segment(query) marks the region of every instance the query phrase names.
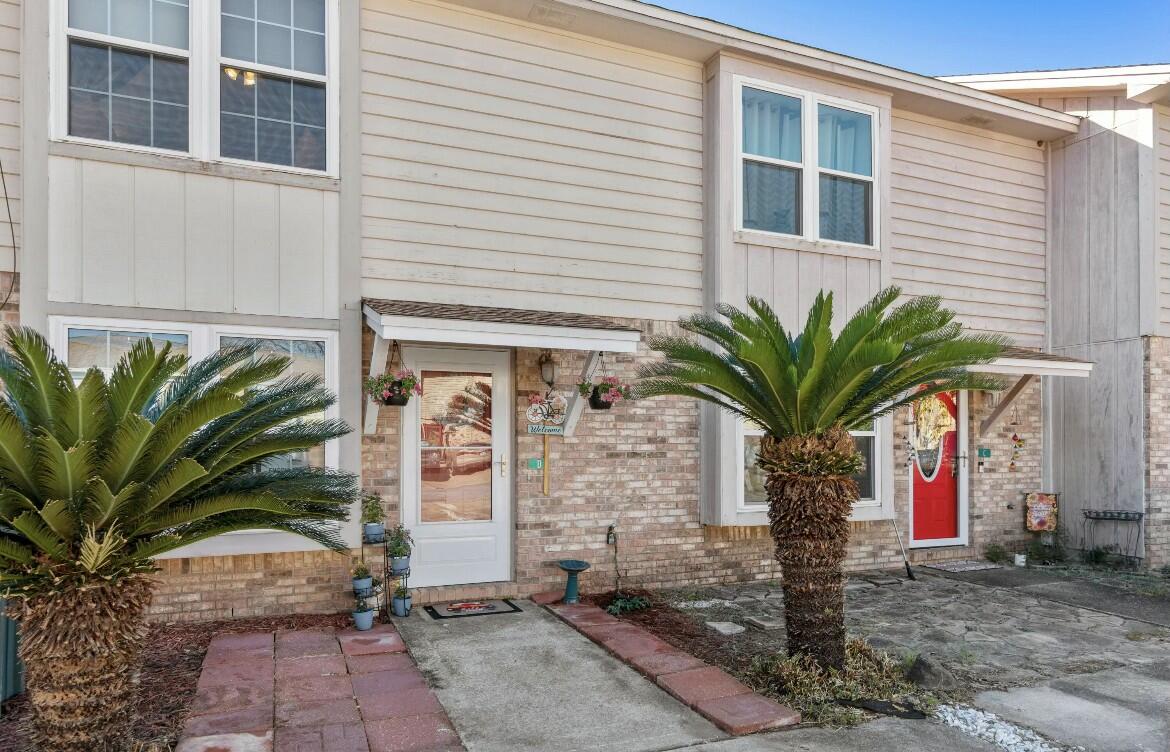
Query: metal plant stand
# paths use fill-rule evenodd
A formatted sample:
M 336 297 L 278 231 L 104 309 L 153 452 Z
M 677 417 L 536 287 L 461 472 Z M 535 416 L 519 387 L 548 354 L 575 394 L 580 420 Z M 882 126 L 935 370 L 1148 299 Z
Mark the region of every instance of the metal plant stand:
M 1083 515 L 1081 536 L 1082 546 L 1086 550 L 1097 546 L 1100 531 L 1108 533 L 1111 521 L 1112 549 L 1128 563 L 1135 564 L 1141 560 L 1139 545 L 1141 538 L 1141 522 L 1144 517 L 1144 512 L 1131 510 L 1085 509 Z M 1122 541 L 1124 536 L 1124 548 Z
M 399 585 L 409 588 L 408 584 L 410 573 L 410 568 L 400 574 L 393 573 L 391 567 L 391 558 L 388 553 L 389 538 L 385 535 L 381 541 L 369 541 L 363 533 L 362 540 L 362 560 L 365 561 L 367 547 L 381 550 L 383 576 L 379 591 L 379 586 L 375 585 L 373 595 L 378 598 L 378 609 L 380 617 L 383 623 L 387 623 L 392 612 L 391 603 L 393 593 Z M 407 617 L 411 614 L 413 606 L 413 599 L 405 612 Z

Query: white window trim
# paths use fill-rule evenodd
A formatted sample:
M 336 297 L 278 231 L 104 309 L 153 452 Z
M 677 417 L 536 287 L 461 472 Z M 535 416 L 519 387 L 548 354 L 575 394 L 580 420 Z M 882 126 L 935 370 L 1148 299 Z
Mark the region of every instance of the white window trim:
M 880 144 L 880 109 L 866 104 L 759 79 L 737 75 L 732 78 L 733 139 L 735 144 L 734 177 L 734 220 L 736 232 L 768 238 L 809 241 L 819 246 L 831 246 L 837 248 L 875 250 L 880 246 L 881 233 L 880 188 L 882 184 Z M 801 234 L 790 234 L 743 227 L 743 164 L 745 159 L 799 169 L 801 174 Z M 799 99 L 801 103 L 801 159 L 800 163 L 745 153 L 743 149 L 743 90 L 744 86 Z M 821 173 L 871 182 L 871 244 L 862 244 L 821 238 L 819 223 L 819 177 Z M 871 177 L 819 167 L 817 107 L 820 103 L 870 116 L 871 126 Z
M 859 499 L 853 506 L 849 521 L 859 521 L 885 519 L 893 516 L 892 489 L 887 482 L 893 478 L 886 468 L 892 464 L 892 455 L 888 453 L 892 442 L 887 438 L 891 435 L 892 426 L 890 417 L 879 418 L 873 431 L 854 431 L 850 434 L 874 437 L 873 465 L 875 497 L 871 499 Z M 743 524 L 766 524 L 766 505 L 745 503 L 744 486 L 746 471 L 743 461 L 746 435 L 762 435 L 763 431 L 746 428 L 741 420 L 736 420 L 735 447 L 736 466 L 734 474 L 736 481 L 735 488 L 736 518 Z
M 302 175 L 339 177 L 339 97 L 338 74 L 340 64 L 339 17 L 339 0 L 326 0 L 326 75 L 310 74 L 249 62 L 231 60 L 220 56 L 220 0 L 192 0 L 190 5 L 188 50 L 79 30 L 70 30 L 68 26 L 68 0 L 50 0 L 50 98 L 49 133 L 52 140 L 172 157 L 185 158 L 204 163 L 220 163 Z M 72 136 L 68 132 L 69 38 L 74 38 L 187 59 L 189 72 L 188 112 L 189 116 L 188 151 L 184 152 L 148 146 Z M 220 94 L 219 74 L 222 63 L 250 70 L 295 79 L 326 83 L 326 169 L 322 171 L 283 165 L 221 157 L 219 153 Z
M 336 395 L 339 383 L 338 333 L 333 330 L 211 324 L 200 324 L 162 320 L 147 320 L 69 316 L 50 316 L 48 326 L 50 346 L 62 361 L 67 359 L 68 330 L 82 328 L 184 334 L 188 336 L 188 355 L 195 361 L 216 351 L 221 336 L 238 336 L 320 340 L 325 342 L 326 352 L 325 384 Z M 262 530 L 249 530 L 229 533 L 160 555 L 165 558 L 272 553 L 321 550 L 319 545 L 300 536 L 285 532 Z M 336 470 L 340 466 L 340 439 L 333 439 L 325 444 L 325 466 Z M 341 527 L 343 538 L 352 544 L 357 542 L 357 525 L 352 520 Z M 336 403 L 325 412 L 328 418 L 340 417 L 340 406 Z

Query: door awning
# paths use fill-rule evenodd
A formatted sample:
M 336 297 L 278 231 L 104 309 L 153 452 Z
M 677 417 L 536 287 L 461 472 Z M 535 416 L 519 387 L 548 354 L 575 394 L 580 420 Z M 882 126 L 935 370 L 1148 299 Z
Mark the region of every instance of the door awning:
M 994 362 L 970 367 L 969 371 L 994 374 L 1024 376 L 1066 376 L 1086 378 L 1090 376 L 1094 363 L 1061 355 L 1034 351 L 1016 347 L 1007 347 Z
M 365 320 L 378 336 L 386 340 L 435 343 L 631 353 L 636 352 L 642 333 L 638 330 L 600 317 L 581 314 L 453 304 L 365 299 L 362 304 Z
M 1007 347 L 996 360 L 991 363 L 969 367 L 969 371 L 1017 377 L 1016 381 L 1001 398 L 993 410 L 979 425 L 979 436 L 986 435 L 1008 408 L 1035 377 L 1042 376 L 1072 377 L 1085 378 L 1090 376 L 1093 366 L 1091 362 L 1050 353 L 1038 352 L 1016 347 Z

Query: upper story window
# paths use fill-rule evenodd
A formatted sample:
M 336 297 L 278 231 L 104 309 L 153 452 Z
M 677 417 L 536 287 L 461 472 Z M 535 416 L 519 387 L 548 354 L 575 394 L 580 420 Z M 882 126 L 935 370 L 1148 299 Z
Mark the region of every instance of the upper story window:
M 185 152 L 189 149 L 189 8 L 186 0 L 68 0 L 68 132 L 71 136 Z
M 877 112 L 874 108 L 764 83 L 737 79 L 735 91 L 739 133 L 738 229 L 865 246 L 873 246 L 876 229 L 874 183 Z
M 223 157 L 320 170 L 326 169 L 326 0 L 221 0 L 220 101 L 220 149 Z
M 337 0 L 118 0 L 55 0 L 63 10 L 62 51 L 55 55 L 55 80 L 66 81 L 55 98 L 54 133 L 62 139 L 120 144 L 132 148 L 182 154 L 204 161 L 231 161 L 303 172 L 336 173 L 336 82 L 332 79 L 336 44 L 330 30 L 336 26 Z

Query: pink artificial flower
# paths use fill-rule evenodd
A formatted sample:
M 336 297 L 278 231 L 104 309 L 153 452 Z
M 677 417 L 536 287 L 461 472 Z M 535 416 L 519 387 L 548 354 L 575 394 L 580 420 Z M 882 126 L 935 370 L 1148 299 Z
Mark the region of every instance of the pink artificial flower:
M 382 393 L 383 398 L 389 398 L 391 395 L 391 391 L 388 389 L 384 389 Z
M 414 389 L 415 394 L 417 395 L 421 395 L 423 390 L 422 391 L 422 387 L 421 383 L 416 383 Z
M 605 400 L 612 403 L 621 400 L 623 395 L 619 389 L 615 388 L 610 388 L 606 394 Z
M 536 393 L 531 393 L 528 399 L 528 405 L 534 405 L 539 404 L 543 402 L 543 398 L 540 394 Z
M 603 378 L 603 382 L 610 385 L 615 386 L 620 382 L 617 376 L 608 376 Z

